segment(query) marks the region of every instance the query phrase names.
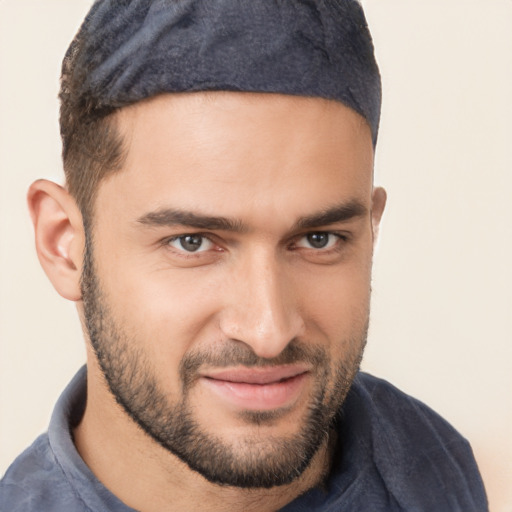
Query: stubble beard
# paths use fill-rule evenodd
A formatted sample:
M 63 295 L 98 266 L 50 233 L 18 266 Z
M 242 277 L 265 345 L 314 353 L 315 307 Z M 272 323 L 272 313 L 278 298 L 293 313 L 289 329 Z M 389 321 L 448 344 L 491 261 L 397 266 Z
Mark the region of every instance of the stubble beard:
M 359 339 L 349 340 L 344 346 L 355 347 L 347 359 L 333 364 L 324 348 L 293 340 L 276 359 L 264 359 L 256 356 L 247 345 L 234 342 L 214 352 L 189 353 L 184 356 L 179 369 L 181 384 L 181 398 L 175 403 L 170 403 L 169 396 L 161 388 L 143 349 L 144 343 L 127 335 L 113 316 L 95 271 L 91 239 L 87 237 L 81 284 L 85 323 L 93 350 L 112 395 L 137 425 L 155 441 L 209 481 L 216 484 L 241 488 L 267 488 L 289 484 L 301 476 L 319 449 L 327 440 L 333 424 L 358 370 L 366 341 L 367 323 Z M 204 364 L 215 367 L 244 365 L 250 367 L 290 364 L 304 361 L 313 367 L 314 384 L 300 430 L 294 435 L 282 436 L 252 435 L 231 443 L 204 429 L 193 416 L 189 399 L 198 375 L 197 370 Z M 269 425 L 279 420 L 280 411 L 245 411 L 240 414 L 243 421 L 254 426 Z

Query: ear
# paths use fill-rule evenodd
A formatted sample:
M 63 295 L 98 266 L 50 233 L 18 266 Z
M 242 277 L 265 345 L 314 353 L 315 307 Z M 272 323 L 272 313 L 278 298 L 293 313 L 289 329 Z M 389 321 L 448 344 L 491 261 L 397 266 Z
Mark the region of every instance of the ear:
M 38 180 L 29 187 L 27 200 L 34 228 L 37 254 L 42 267 L 58 293 L 65 298 L 72 301 L 77 301 L 81 299 L 80 281 L 85 239 L 81 214 L 74 200 L 64 188 L 48 180 Z
M 384 188 L 380 187 L 374 187 L 372 194 L 372 209 L 371 213 L 372 219 L 372 226 L 374 246 L 376 242 L 378 237 L 380 224 L 385 207 L 387 199 L 387 194 Z

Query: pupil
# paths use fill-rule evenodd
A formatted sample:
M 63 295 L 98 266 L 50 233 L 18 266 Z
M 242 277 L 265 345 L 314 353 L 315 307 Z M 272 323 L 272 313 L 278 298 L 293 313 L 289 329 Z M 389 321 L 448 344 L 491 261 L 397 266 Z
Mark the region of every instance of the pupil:
M 308 240 L 308 241 L 312 247 L 317 248 L 323 248 L 328 244 L 329 236 L 327 233 L 314 233 L 307 236 Z
M 180 242 L 181 246 L 186 250 L 190 252 L 192 252 L 196 251 L 201 247 L 202 243 L 202 237 L 197 235 L 186 235 L 188 236 L 181 237 Z

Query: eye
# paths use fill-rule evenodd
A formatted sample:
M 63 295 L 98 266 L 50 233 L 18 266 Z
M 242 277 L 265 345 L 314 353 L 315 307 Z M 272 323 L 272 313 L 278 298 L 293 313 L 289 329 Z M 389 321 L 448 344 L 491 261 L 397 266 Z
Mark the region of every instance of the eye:
M 207 251 L 213 248 L 214 246 L 213 242 L 204 236 L 199 234 L 188 234 L 186 235 L 182 235 L 171 239 L 166 243 L 170 246 L 179 251 L 184 251 L 190 253 L 195 253 Z
M 297 242 L 296 246 L 298 247 L 311 249 L 324 250 L 333 248 L 337 244 L 341 238 L 339 235 L 333 233 L 325 232 L 314 232 L 308 234 L 304 236 Z

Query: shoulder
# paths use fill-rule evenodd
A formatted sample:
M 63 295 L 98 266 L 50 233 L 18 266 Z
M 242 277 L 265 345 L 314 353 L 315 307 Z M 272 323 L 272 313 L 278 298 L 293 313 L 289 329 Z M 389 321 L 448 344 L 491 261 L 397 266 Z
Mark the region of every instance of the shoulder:
M 399 431 L 403 430 L 414 437 L 416 432 L 420 433 L 423 441 L 429 440 L 430 436 L 425 439 L 425 434 L 430 434 L 437 440 L 444 440 L 451 439 L 467 443 L 460 434 L 445 420 L 437 413 L 425 404 L 400 390 L 385 380 L 360 371 L 354 382 L 352 392 L 359 397 L 359 402 L 364 402 L 366 408 L 373 413 L 372 418 L 376 424 L 385 428 L 386 426 Z
M 467 441 L 460 435 L 456 429 L 437 413 L 425 404 L 400 390 L 385 380 L 360 372 L 357 376 L 351 391 L 357 397 L 355 401 L 369 413 L 374 433 L 385 439 L 391 444 L 398 442 L 402 447 L 412 449 L 416 455 L 422 452 L 440 449 L 447 450 L 451 445 L 460 446 L 465 450 L 471 450 Z
M 405 510 L 418 510 L 483 511 L 487 510 L 485 491 L 470 445 L 445 419 L 420 401 L 404 393 L 386 381 L 361 372 L 356 379 L 347 400 L 345 414 L 349 422 L 352 415 L 358 416 L 359 426 L 364 426 L 366 433 L 364 437 L 374 465 L 390 492 Z M 419 502 L 428 504 L 427 508 L 415 508 Z
M 0 511 L 19 512 L 44 512 L 48 511 L 57 512 L 71 512 L 88 510 L 75 496 L 67 480 L 52 451 L 47 434 L 43 434 L 13 462 L 0 482 Z

